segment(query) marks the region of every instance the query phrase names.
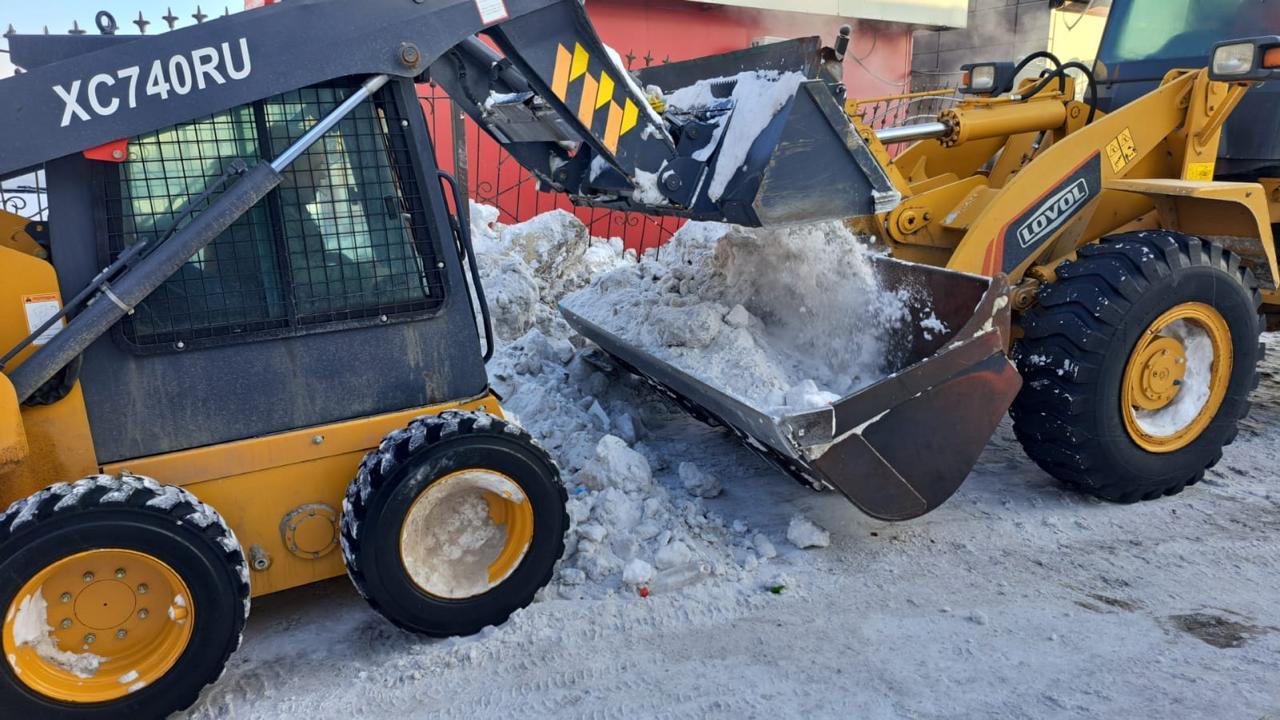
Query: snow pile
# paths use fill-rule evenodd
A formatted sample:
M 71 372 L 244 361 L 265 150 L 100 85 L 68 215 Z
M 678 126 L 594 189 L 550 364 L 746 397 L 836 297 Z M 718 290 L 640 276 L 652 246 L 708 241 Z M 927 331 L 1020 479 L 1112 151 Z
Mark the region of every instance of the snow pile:
M 667 106 L 680 110 L 692 112 L 712 107 L 720 102 L 715 93 L 715 87 L 734 83 L 731 97 L 733 109 L 727 120 L 722 118 L 714 139 L 703 152 L 712 151 L 723 135 L 722 147 L 707 194 L 712 201 L 719 201 L 736 172 L 744 165 L 751 147 L 773 119 L 792 99 L 806 78 L 799 72 L 781 73 L 777 71 L 746 71 L 734 77 L 708 79 L 675 91 L 665 98 Z M 694 155 L 696 159 L 705 161 L 710 155 Z
M 716 224 L 689 223 L 655 256 L 617 268 L 565 300 L 564 306 L 652 354 L 759 409 L 778 415 L 822 407 L 884 377 L 894 337 L 910 323 L 909 296 L 883 288 L 871 265 L 869 248 L 838 223 L 756 231 Z
M 693 465 L 682 468 L 647 445 L 648 427 L 669 417 L 673 408 L 641 381 L 615 367 L 603 353 L 587 344 L 551 308 L 566 293 L 584 286 L 592 277 L 636 270 L 636 260 L 625 255 L 620 241 L 591 240 L 585 227 L 568 213 L 553 213 L 510 228 L 497 222 L 497 212 L 488 207 L 472 206 L 473 230 L 482 276 L 502 340 L 488 371 L 507 413 L 523 425 L 559 464 L 568 493 L 571 525 L 564 558 L 549 594 L 567 597 L 601 597 L 629 588 L 645 593 L 673 592 L 712 577 L 741 581 L 763 561 L 777 554 L 771 540 L 741 523 L 731 526 L 703 505 L 703 498 L 721 494 L 720 481 Z
M 597 274 L 622 265 L 625 261 L 622 240 L 593 239 L 584 224 L 569 212 L 555 210 L 518 225 L 506 226 L 498 223 L 499 211 L 493 207 L 472 203 L 470 216 L 473 242 L 487 299 L 490 306 L 497 334 L 502 341 L 511 341 L 519 338 L 536 326 L 546 330 L 560 318 L 554 308 L 555 299 L 584 286 Z

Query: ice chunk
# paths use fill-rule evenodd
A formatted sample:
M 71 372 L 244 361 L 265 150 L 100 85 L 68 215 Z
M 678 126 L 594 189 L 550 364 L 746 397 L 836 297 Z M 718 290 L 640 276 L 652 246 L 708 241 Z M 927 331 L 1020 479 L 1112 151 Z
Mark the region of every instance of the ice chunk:
M 640 559 L 634 559 L 625 566 L 623 573 L 623 582 L 629 585 L 638 586 L 648 583 L 652 578 L 654 573 L 654 569 L 652 565 Z
M 824 548 L 830 545 L 830 533 L 802 515 L 795 515 L 790 520 L 786 535 L 789 542 L 799 549 Z
M 719 479 L 707 473 L 692 462 L 683 462 L 679 465 L 678 473 L 684 488 L 693 496 L 703 498 L 713 498 L 719 496 L 723 491 L 723 487 Z

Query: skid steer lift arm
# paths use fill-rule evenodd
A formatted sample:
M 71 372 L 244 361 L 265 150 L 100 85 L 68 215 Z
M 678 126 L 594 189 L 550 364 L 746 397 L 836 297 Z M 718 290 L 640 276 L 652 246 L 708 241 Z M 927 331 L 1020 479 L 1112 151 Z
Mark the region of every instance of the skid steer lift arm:
M 383 75 L 437 81 L 455 102 L 551 190 L 569 194 L 577 203 L 754 226 L 837 218 L 890 209 L 898 193 L 840 109 L 840 87 L 821 78 L 818 50 L 796 42 L 794 54 L 815 56 L 788 66 L 806 69 L 805 82 L 751 144 L 740 167 L 735 161 L 727 187 L 713 193 L 711 178 L 735 114 L 752 115 L 751 98 L 723 103 L 713 118 L 686 116 L 676 122 L 654 111 L 646 94 L 597 36 L 579 0 L 510 0 L 482 3 L 471 0 L 366 0 L 357 9 L 343 0 L 296 0 L 153 37 L 15 36 L 10 42 L 13 61 L 28 72 L 0 82 L 0 106 L 13 109 L 0 118 L 0 136 L 27 138 L 0 158 L 0 178 L 46 161 L 199 118 L 260 99 L 342 77 Z M 682 79 L 716 81 L 726 93 L 733 90 L 732 78 L 717 78 L 722 65 L 692 62 Z

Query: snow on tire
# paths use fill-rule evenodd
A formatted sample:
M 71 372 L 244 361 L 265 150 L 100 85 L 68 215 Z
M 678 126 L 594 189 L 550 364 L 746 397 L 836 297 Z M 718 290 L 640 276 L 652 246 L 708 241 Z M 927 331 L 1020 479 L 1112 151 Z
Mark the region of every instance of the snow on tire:
M 365 458 L 344 499 L 340 541 L 348 573 L 358 591 L 373 608 L 403 629 L 433 636 L 471 635 L 487 626 L 502 624 L 515 610 L 528 606 L 537 592 L 550 581 L 555 564 L 563 554 L 569 521 L 566 509 L 567 496 L 554 461 L 520 427 L 485 413 L 450 411 L 424 418 L 390 434 Z

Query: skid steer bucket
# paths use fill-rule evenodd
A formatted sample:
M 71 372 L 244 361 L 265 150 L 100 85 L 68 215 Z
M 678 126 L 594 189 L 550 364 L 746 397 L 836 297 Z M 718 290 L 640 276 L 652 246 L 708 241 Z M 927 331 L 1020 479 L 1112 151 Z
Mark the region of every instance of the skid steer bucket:
M 911 337 L 904 336 L 887 365 L 891 375 L 821 409 L 777 417 L 707 384 L 562 306 L 561 311 L 571 325 L 630 371 L 650 381 L 702 421 L 728 428 L 777 466 L 805 484 L 836 489 L 870 517 L 896 522 L 922 516 L 944 503 L 963 482 L 1022 385 L 1020 377 L 1004 353 L 1010 326 L 1006 281 L 970 275 L 878 257 L 874 262 L 885 288 L 910 290 L 913 317 Z M 931 313 L 952 331 L 939 334 L 922 329 L 921 324 Z
M 842 87 L 826 67 L 819 38 L 807 38 L 651 68 L 637 73 L 641 85 L 662 90 L 667 101 L 663 112 L 677 151 L 656 172 L 627 177 L 610 168 L 606 157 L 584 153 L 571 164 L 586 175 L 589 191 L 575 197 L 575 202 L 655 215 L 672 215 L 751 227 L 772 227 L 872 215 L 893 210 L 902 197 L 842 109 Z

